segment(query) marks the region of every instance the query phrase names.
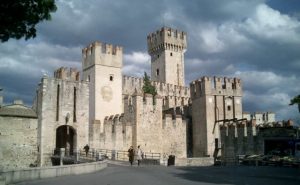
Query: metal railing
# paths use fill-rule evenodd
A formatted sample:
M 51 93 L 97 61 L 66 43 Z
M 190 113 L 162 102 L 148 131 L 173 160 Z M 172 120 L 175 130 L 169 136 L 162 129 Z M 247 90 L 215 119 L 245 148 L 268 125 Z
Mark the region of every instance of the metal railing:
M 96 151 L 98 151 L 100 156 L 104 156 L 108 158 L 109 159 L 114 160 L 118 160 L 127 161 L 128 159 L 128 151 L 114 150 L 100 149 Z M 145 152 L 143 156 L 145 160 L 146 159 L 154 159 L 159 160 L 161 158 L 161 154 L 159 153 L 155 153 Z M 137 157 L 136 155 L 135 158 Z
M 103 160 L 108 159 L 113 160 L 128 161 L 128 151 L 117 150 L 97 149 L 99 150 L 93 149 L 91 149 L 87 152 L 83 149 L 76 152 L 74 150 L 73 152 L 68 154 L 66 152 L 63 156 L 64 163 L 72 164 L 88 162 Z M 159 161 L 161 158 L 161 154 L 159 153 L 144 152 L 143 155 L 143 160 L 148 161 Z M 60 154 L 58 149 L 55 149 L 53 154 L 51 158 L 52 158 L 52 163 L 57 165 L 58 161 L 60 158 Z M 137 159 L 137 155 L 136 154 L 135 159 Z

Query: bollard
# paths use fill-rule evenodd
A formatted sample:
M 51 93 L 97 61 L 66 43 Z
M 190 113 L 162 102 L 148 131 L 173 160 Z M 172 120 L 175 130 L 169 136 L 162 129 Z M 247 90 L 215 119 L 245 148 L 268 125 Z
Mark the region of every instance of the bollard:
M 75 156 L 76 154 L 75 158 L 77 164 L 78 163 L 80 154 L 80 150 L 78 149 L 79 150 L 75 150 Z
M 65 148 L 60 148 L 60 164 L 62 167 L 63 163 L 63 159 L 65 155 Z

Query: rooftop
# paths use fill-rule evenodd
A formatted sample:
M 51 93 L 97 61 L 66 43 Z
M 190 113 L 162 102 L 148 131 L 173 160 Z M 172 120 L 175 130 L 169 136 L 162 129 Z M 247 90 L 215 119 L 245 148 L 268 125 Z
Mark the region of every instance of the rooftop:
M 0 108 L 0 116 L 16 117 L 31 118 L 37 118 L 37 114 L 36 113 L 33 109 L 28 107 L 24 105 L 23 105 L 22 101 L 15 101 L 13 104 L 4 106 Z

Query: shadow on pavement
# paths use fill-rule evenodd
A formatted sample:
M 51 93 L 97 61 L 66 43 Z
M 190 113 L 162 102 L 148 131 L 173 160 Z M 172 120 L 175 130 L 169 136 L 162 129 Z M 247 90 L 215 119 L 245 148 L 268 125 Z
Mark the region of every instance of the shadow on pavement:
M 209 167 L 179 167 L 180 173 L 173 173 L 174 176 L 187 180 L 192 181 L 205 183 L 220 184 L 227 184 L 238 185 L 243 184 L 252 185 L 265 185 L 269 184 L 276 185 L 300 185 L 300 169 L 294 168 L 265 167 L 260 167 L 238 166 L 213 166 Z

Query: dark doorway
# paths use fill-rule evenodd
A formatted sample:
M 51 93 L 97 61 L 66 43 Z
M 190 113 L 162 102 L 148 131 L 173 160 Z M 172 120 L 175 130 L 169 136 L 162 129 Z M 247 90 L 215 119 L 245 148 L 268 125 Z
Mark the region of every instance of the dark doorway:
M 75 129 L 70 126 L 66 125 L 65 125 L 58 127 L 56 131 L 56 152 L 58 149 L 58 152 L 60 148 L 65 148 L 66 154 L 66 156 L 73 155 L 73 152 L 75 148 L 75 136 L 76 134 Z

